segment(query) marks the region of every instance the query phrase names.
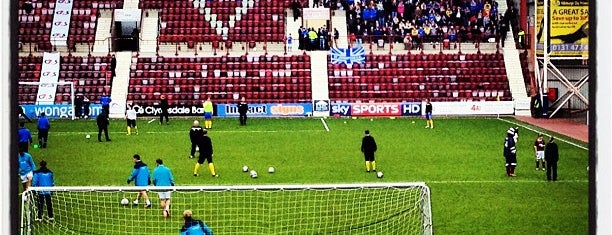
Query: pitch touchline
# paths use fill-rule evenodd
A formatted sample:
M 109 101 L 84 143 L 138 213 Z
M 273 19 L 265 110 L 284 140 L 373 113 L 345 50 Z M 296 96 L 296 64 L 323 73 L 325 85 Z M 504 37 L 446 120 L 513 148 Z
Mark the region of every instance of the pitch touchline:
M 529 130 L 533 132 L 539 133 L 539 132 L 525 125 L 524 125 L 514 122 L 499 118 L 496 119 L 515 125 L 516 125 Z M 555 139 L 569 144 L 584 150 L 587 150 L 588 152 L 588 148 L 584 147 L 570 141 L 565 140 L 560 138 L 555 137 Z M 550 135 L 543 133 L 545 135 L 550 137 Z

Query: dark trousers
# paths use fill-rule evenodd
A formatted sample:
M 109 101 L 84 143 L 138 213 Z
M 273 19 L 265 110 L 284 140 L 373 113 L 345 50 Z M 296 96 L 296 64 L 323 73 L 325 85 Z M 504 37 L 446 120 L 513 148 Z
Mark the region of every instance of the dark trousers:
M 105 111 L 108 115 L 110 113 L 109 110 L 109 105 L 108 104 L 106 105 L 102 105 L 102 109 L 103 113 Z
M 43 201 L 45 202 L 47 209 L 47 213 L 49 218 L 53 218 L 53 207 L 52 203 L 51 196 L 50 194 L 38 194 L 37 208 L 38 210 L 37 218 L 40 219 L 42 219 L 43 211 Z
M 163 124 L 164 117 L 165 117 L 166 123 L 167 125 L 169 122 L 169 115 L 167 111 L 168 110 L 162 110 L 161 114 L 160 115 L 160 124 Z
M 83 115 L 88 116 L 90 115 L 90 110 L 89 105 L 85 106 L 84 105 L 83 114 Z
M 106 141 L 109 141 L 110 139 L 108 133 L 108 127 L 106 126 L 102 126 L 104 127 L 99 126 L 98 129 L 99 129 L 98 132 L 98 139 L 101 143 L 101 136 L 102 132 L 104 132 Z
M 74 114 L 76 118 L 80 118 L 82 115 L 82 107 L 80 106 L 75 106 L 75 114 Z
M 198 147 L 198 144 L 197 143 L 193 143 L 192 141 L 191 146 L 190 156 L 196 156 L 194 155 L 196 151 L 196 147 Z
M 547 180 L 551 181 L 551 173 L 552 175 L 552 180 L 555 181 L 557 180 L 557 162 L 555 161 L 548 161 L 546 164 L 546 170 Z
M 46 148 L 47 146 L 48 134 L 48 130 L 43 130 L 39 129 L 38 132 L 38 136 L 39 146 L 42 148 Z
M 246 125 L 247 119 L 247 115 L 245 114 L 240 114 L 239 118 L 240 122 L 240 125 Z
M 29 150 L 29 142 L 19 142 L 18 145 L 19 149 L 25 152 L 28 152 Z

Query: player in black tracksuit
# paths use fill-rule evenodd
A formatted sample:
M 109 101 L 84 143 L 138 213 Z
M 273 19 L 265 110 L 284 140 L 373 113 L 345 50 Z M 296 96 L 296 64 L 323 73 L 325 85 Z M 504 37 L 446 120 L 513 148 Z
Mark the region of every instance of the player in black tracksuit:
M 374 139 L 370 134 L 369 130 L 365 130 L 365 135 L 362 139 L 361 150 L 363 152 L 365 160 L 366 172 L 370 172 L 370 165 L 372 166 L 371 167 L 374 172 L 376 171 L 375 152 L 377 151 L 377 147 L 376 143 Z
M 108 114 L 106 110 L 103 110 L 102 113 L 99 114 L 96 120 L 97 120 L 98 130 L 98 141 L 101 142 L 102 142 L 101 137 L 102 132 L 104 132 L 106 140 L 107 141 L 111 141 L 108 134 L 109 119 Z
M 512 127 L 507 130 L 507 135 L 505 139 L 504 148 L 504 155 L 506 163 L 505 162 L 507 176 L 513 177 L 516 176 L 515 172 L 515 168 L 517 164 L 516 146 L 516 142 L 518 139 L 518 128 L 514 128 Z
M 240 116 L 239 117 L 240 121 L 240 125 L 246 125 L 248 108 L 248 104 L 246 102 L 245 97 L 242 97 L 241 101 L 238 105 L 238 111 Z
M 195 153 L 196 151 L 196 147 L 200 148 L 200 151 L 202 151 L 201 145 L 201 141 L 203 136 L 203 128 L 199 125 L 199 121 L 195 120 L 190 130 L 189 134 L 191 142 L 191 145 L 190 158 L 194 158 Z
M 204 162 L 206 160 L 208 163 L 208 167 L 213 177 L 218 177 L 218 175 L 216 174 L 213 162 L 213 149 L 212 142 L 210 138 L 207 134 L 207 130 L 203 129 L 203 137 L 201 138 L 200 147 L 200 152 L 198 160 L 194 168 L 194 176 L 199 176 L 198 171 L 200 167 Z
M 551 179 L 551 173 L 552 175 L 552 179 L 553 181 L 557 181 L 557 163 L 559 159 L 558 147 L 556 143 L 554 142 L 555 138 L 551 136 L 549 143 L 546 145 L 545 152 L 545 158 L 547 170 L 546 172 L 547 176 L 547 180 L 550 181 Z

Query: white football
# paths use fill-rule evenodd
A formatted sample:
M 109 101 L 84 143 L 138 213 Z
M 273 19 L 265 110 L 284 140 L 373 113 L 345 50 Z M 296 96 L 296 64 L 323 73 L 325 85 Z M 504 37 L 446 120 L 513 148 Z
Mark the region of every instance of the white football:
M 121 205 L 124 205 L 125 206 L 129 204 L 129 200 L 127 198 L 123 198 L 121 201 Z
M 250 173 L 251 178 L 257 178 L 258 176 L 257 172 L 255 170 L 251 170 Z
M 377 173 L 377 177 L 380 178 L 384 177 L 383 176 L 383 172 L 382 171 L 378 171 Z
M 249 167 L 245 165 L 245 167 L 244 165 L 242 169 L 243 171 L 244 172 L 248 172 L 249 171 Z
M 269 167 L 268 170 L 269 173 L 274 173 L 275 171 L 274 167 Z
M 85 137 L 86 139 L 90 139 L 91 137 L 88 133 Z

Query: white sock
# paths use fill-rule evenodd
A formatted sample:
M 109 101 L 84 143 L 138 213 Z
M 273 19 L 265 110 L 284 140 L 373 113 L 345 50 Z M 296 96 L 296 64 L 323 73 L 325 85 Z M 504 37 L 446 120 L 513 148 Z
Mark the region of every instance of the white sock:
M 150 200 L 147 199 L 146 202 L 147 205 L 150 205 L 151 204 Z
M 133 201 L 133 204 L 138 204 L 139 203 L 138 199 L 137 199 Z

